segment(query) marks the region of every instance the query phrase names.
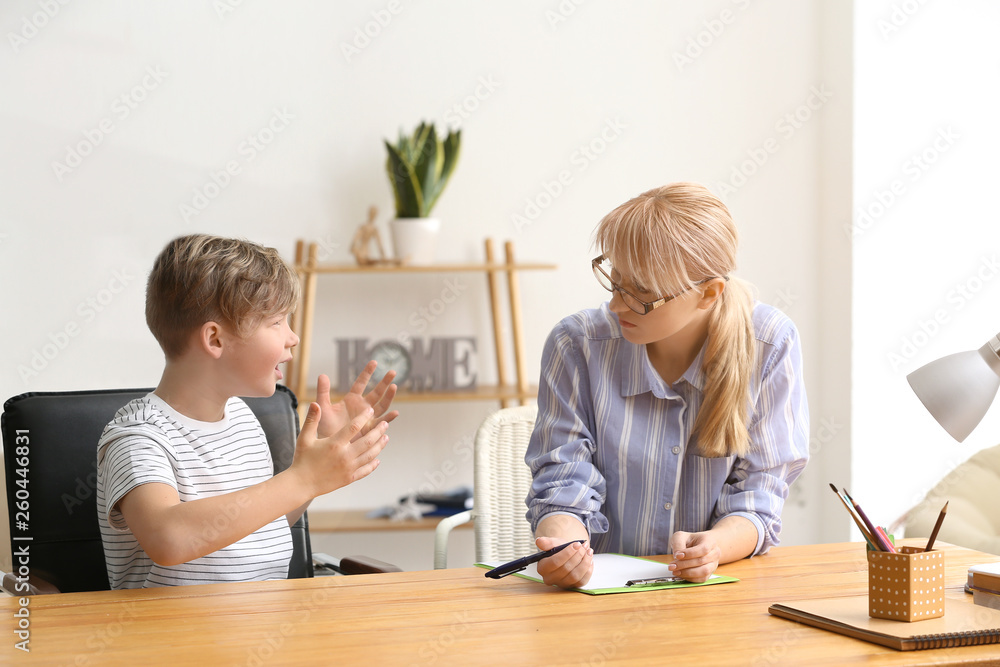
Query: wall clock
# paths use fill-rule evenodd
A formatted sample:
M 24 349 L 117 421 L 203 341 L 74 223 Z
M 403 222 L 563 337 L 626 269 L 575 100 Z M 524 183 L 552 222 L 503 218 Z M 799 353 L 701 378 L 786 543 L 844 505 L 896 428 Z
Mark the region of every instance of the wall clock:
M 407 349 L 397 342 L 387 340 L 378 343 L 372 347 L 369 353 L 371 359 L 375 360 L 378 364 L 372 380 L 377 383 L 390 370 L 395 370 L 397 375 L 394 380 L 395 384 L 402 386 L 409 377 L 412 367 L 410 355 Z

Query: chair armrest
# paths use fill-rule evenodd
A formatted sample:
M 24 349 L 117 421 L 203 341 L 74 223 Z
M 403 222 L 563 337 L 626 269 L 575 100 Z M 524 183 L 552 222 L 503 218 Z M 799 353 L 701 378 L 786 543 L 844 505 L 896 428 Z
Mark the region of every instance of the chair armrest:
M 317 575 L 322 575 L 324 570 L 332 573 L 346 575 L 397 572 L 402 571 L 399 567 L 373 558 L 362 556 L 350 556 L 339 559 L 334 558 L 325 553 L 315 552 L 312 555 L 315 570 Z
M 447 550 L 449 535 L 452 529 L 457 526 L 470 522 L 472 519 L 472 510 L 467 510 L 445 518 L 440 521 L 435 530 L 434 569 L 443 569 L 447 567 Z
M 29 575 L 28 582 L 19 581 L 14 573 L 3 573 L 2 582 L 0 586 L 6 592 L 15 597 L 27 595 L 57 594 L 61 592 L 58 588 L 49 582 L 35 575 Z M 28 590 L 23 590 L 26 582 Z

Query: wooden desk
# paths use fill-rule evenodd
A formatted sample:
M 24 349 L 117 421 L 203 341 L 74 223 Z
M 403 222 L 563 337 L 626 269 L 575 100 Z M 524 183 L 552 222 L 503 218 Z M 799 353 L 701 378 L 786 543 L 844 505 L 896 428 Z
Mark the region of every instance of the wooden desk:
M 602 665 L 613 662 L 658 665 L 843 665 L 856 663 L 898 665 L 971 663 L 998 664 L 1000 645 L 900 652 L 770 616 L 766 610 L 772 602 L 806 597 L 856 595 L 865 592 L 867 563 L 860 543 L 773 548 L 769 555 L 724 566 L 719 571 L 740 578 L 740 583 L 693 589 L 593 596 L 558 590 L 513 577 L 494 582 L 476 568 L 270 582 L 44 596 L 31 599 L 31 657 L 36 663 L 68 665 L 264 665 L 303 664 L 387 666 L 404 665 Z M 997 556 L 941 544 L 946 553 L 948 595 L 961 596 L 968 565 L 999 560 Z M 12 613 L 17 609 L 17 598 L 0 599 L 0 664 L 13 655 Z

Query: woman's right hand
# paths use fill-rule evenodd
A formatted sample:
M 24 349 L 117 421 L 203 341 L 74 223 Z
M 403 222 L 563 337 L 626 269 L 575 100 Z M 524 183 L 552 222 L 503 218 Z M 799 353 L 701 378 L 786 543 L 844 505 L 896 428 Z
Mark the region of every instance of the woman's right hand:
M 536 567 L 545 584 L 558 586 L 564 588 L 576 588 L 586 585 L 593 573 L 593 552 L 588 542 L 573 544 L 557 553 L 538 562 Z M 544 551 L 566 543 L 573 538 L 565 539 L 560 537 L 540 536 L 534 540 L 538 549 Z

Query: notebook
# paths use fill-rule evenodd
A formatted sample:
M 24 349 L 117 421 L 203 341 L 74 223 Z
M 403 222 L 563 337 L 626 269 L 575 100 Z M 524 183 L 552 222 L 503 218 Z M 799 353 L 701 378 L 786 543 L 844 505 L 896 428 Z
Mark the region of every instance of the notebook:
M 592 595 L 599 595 L 611 593 L 637 592 L 670 588 L 683 588 L 725 583 L 738 582 L 736 578 L 713 574 L 707 582 L 695 583 L 686 581 L 627 587 L 626 582 L 630 580 L 669 576 L 673 574 L 668 568 L 668 564 L 620 554 L 603 553 L 593 555 L 594 570 L 587 585 L 572 590 Z M 536 564 L 531 564 L 524 570 L 513 575 L 541 583 L 543 579 L 537 574 Z M 501 562 L 483 562 L 475 565 L 488 569 L 499 566 Z
M 1000 592 L 1000 563 L 985 564 L 972 566 L 968 569 L 968 586 L 995 592 Z
M 904 622 L 868 617 L 868 595 L 850 597 L 801 600 L 771 605 L 768 611 L 773 615 L 899 650 L 946 648 L 961 646 L 1000 643 L 1000 610 L 975 605 L 972 601 L 945 597 L 945 613 L 942 617 L 912 622 Z

